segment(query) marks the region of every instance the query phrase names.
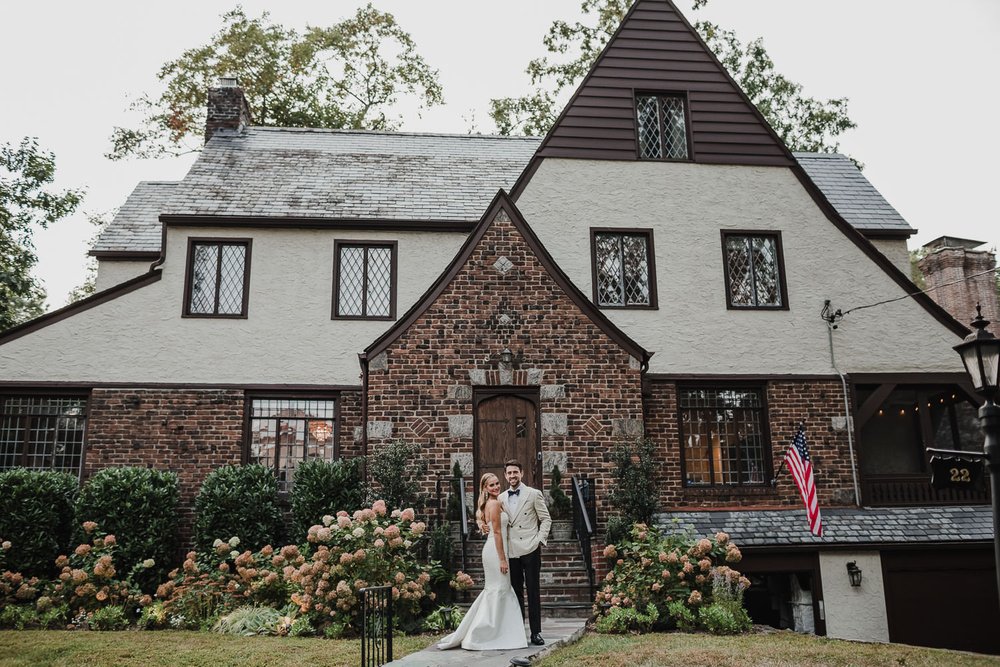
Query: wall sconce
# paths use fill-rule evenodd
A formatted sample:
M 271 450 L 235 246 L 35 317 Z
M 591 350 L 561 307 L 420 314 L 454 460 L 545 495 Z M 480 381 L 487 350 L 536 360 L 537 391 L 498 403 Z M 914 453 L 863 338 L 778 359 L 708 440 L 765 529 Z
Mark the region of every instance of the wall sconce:
M 512 352 L 509 348 L 505 347 L 499 354 L 491 356 L 491 359 L 497 360 L 501 366 L 512 368 L 519 366 L 524 361 L 523 353 L 520 352 L 516 353 Z
M 858 568 L 855 561 L 847 562 L 846 567 L 850 581 L 851 587 L 860 587 L 862 580 L 862 570 Z

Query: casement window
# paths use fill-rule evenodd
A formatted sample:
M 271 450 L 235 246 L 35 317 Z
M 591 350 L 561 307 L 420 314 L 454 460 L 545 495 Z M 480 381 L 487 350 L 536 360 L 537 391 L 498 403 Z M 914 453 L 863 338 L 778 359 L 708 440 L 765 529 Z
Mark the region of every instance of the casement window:
M 87 398 L 76 396 L 0 395 L 0 471 L 18 467 L 65 472 L 79 476 L 82 467 L 87 414 Z
M 218 317 L 245 318 L 247 314 L 251 240 L 247 239 L 200 239 L 190 238 L 188 247 L 184 315 L 190 317 Z
M 690 157 L 688 142 L 685 96 L 681 95 L 655 94 L 638 94 L 635 99 L 637 124 L 638 154 L 640 159 L 659 160 L 686 160 Z
M 593 268 L 594 301 L 602 308 L 656 308 L 656 288 L 652 230 L 591 229 L 592 264 Z
M 372 319 L 391 320 L 395 318 L 396 265 L 397 243 L 393 242 L 365 243 L 345 241 L 338 241 L 335 245 L 334 296 L 333 317 L 343 319 Z
M 788 303 L 780 233 L 742 232 L 722 231 L 722 239 L 727 305 L 730 309 L 788 309 Z
M 338 454 L 337 441 L 337 401 L 332 399 L 298 398 L 260 398 L 249 399 L 247 462 L 253 464 L 262 464 L 275 470 L 280 491 L 289 492 L 293 484 L 295 470 L 300 463 L 308 459 L 335 460 Z
M 685 486 L 758 486 L 769 483 L 772 474 L 766 411 L 763 387 L 680 387 L 678 391 L 679 416 L 682 446 L 682 467 Z

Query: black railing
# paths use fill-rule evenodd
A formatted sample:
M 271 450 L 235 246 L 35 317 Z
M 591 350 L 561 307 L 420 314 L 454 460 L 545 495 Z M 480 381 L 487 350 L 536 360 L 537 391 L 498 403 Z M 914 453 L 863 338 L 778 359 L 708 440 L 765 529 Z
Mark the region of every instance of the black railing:
M 466 480 L 465 476 L 455 477 L 454 476 L 440 477 L 437 481 L 438 511 L 445 522 L 457 520 L 459 528 L 459 534 L 461 542 L 461 569 L 464 571 L 468 569 L 468 563 L 467 542 L 470 535 L 469 512 L 468 503 L 466 495 Z M 450 509 L 454 503 L 450 498 L 455 498 L 458 504 L 457 509 L 459 517 L 454 517 Z M 449 488 L 448 497 L 443 493 L 442 488 L 446 482 Z
M 393 661 L 392 640 L 392 620 L 393 616 L 392 603 L 392 586 L 387 586 L 361 588 L 361 612 L 362 616 L 361 635 L 361 667 L 379 667 Z
M 579 540 L 582 558 L 586 568 L 591 597 L 596 593 L 596 573 L 593 565 L 591 540 L 595 534 L 596 518 L 596 503 L 592 485 L 588 479 L 572 477 L 571 482 L 573 501 L 573 515 L 574 529 Z

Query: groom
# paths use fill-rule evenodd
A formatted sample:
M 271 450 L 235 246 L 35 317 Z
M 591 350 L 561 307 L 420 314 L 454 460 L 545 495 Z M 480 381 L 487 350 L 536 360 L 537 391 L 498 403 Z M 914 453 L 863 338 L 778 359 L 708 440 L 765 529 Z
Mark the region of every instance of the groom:
M 522 484 L 522 465 L 516 460 L 507 460 L 505 464 L 505 476 L 511 488 L 500 494 L 499 499 L 506 509 L 509 518 L 508 535 L 508 553 L 511 583 L 523 614 L 524 605 L 523 588 L 527 583 L 530 636 L 532 645 L 544 645 L 541 635 L 540 583 L 541 547 L 546 543 L 551 524 L 550 516 L 542 492 Z

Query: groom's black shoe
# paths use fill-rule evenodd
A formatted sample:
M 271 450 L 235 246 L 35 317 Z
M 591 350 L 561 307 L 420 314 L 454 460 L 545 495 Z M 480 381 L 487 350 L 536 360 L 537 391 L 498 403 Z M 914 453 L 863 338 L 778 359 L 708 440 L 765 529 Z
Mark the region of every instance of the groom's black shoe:
M 531 635 L 530 639 L 530 643 L 534 645 L 539 646 L 546 644 L 544 640 L 540 634 L 536 633 Z

